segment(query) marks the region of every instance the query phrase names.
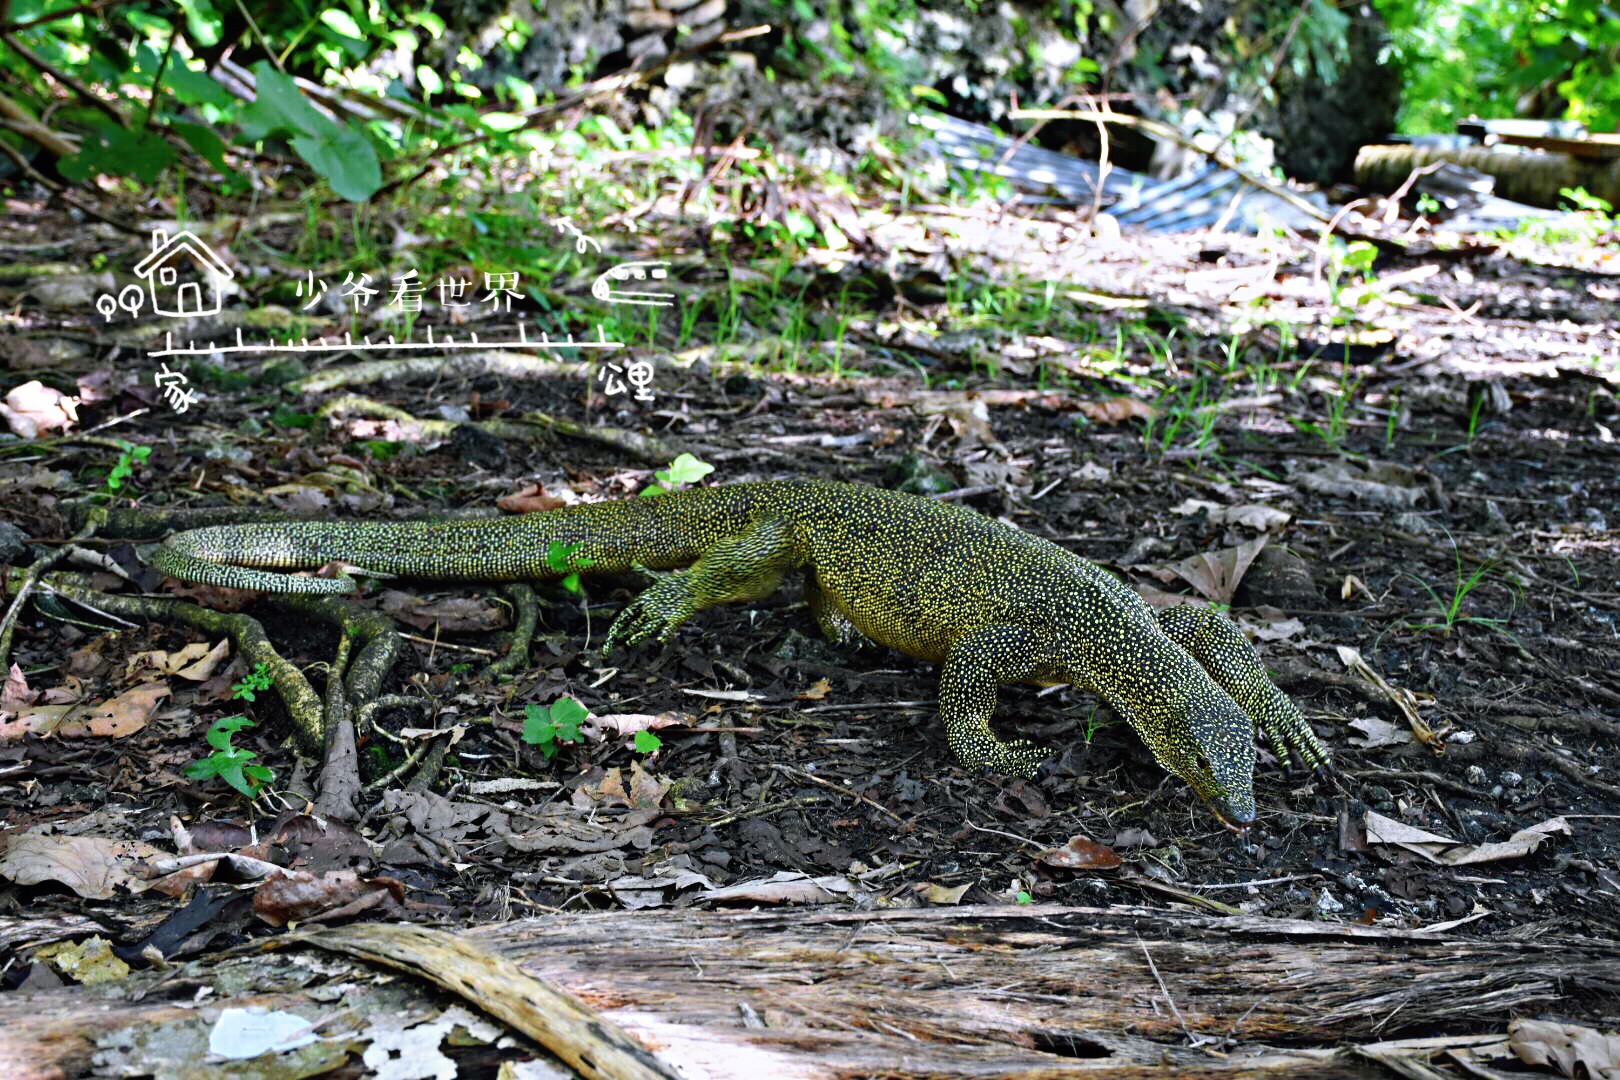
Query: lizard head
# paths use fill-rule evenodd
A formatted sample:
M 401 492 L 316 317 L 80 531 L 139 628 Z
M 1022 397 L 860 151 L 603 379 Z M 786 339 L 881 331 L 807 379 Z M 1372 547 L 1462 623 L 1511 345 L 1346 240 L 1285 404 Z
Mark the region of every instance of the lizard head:
M 1195 696 L 1177 707 L 1171 716 L 1160 718 L 1162 722 L 1140 728 L 1149 747 L 1160 764 L 1188 782 L 1229 830 L 1242 833 L 1254 822 L 1256 812 L 1253 788 L 1253 775 L 1256 759 L 1253 718 L 1222 692 Z

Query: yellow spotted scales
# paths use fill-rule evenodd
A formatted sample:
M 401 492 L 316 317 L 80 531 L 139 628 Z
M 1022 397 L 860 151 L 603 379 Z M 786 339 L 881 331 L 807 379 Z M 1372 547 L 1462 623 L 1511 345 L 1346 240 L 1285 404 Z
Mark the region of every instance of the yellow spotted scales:
M 586 504 L 505 519 L 434 522 L 288 522 L 202 528 L 174 535 L 153 556 L 158 569 L 196 583 L 281 592 L 350 592 L 354 580 L 279 574 L 341 561 L 361 573 L 429 578 L 519 580 L 561 577 L 547 559 L 553 542 L 576 546 L 573 568 L 585 573 L 672 569 L 634 599 L 611 625 L 606 648 L 669 638 L 695 613 L 720 603 L 761 599 L 791 572 L 803 570 L 810 609 L 829 638 L 847 642 L 855 631 L 912 656 L 941 663 L 940 709 L 949 745 L 964 766 L 1028 776 L 1048 752 L 1025 741 L 1004 742 L 989 730 L 1000 683 L 1073 684 L 1101 695 L 1130 723 L 1163 767 L 1188 781 L 1229 827 L 1254 821 L 1253 774 L 1257 725 L 1286 763 L 1292 750 L 1311 768 L 1327 765 L 1328 754 L 1293 703 L 1274 686 L 1239 628 L 1213 611 L 1186 606 L 1156 612 L 1110 573 L 1055 544 L 961 506 L 861 485 L 815 481 L 769 481 L 690 490 L 652 498 Z

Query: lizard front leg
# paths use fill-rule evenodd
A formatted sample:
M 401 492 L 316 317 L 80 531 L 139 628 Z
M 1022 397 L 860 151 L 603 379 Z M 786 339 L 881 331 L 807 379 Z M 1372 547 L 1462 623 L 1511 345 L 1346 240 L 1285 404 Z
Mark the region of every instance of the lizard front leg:
M 1254 719 L 1285 766 L 1291 761 L 1291 750 L 1311 769 L 1327 767 L 1330 756 L 1296 705 L 1272 683 L 1252 645 L 1235 623 L 1210 609 L 1184 605 L 1160 610 L 1156 617 L 1162 632 L 1189 653 L 1232 698 Z
M 999 684 L 1023 681 L 1055 669 L 1055 654 L 1040 634 L 1019 626 L 993 625 L 969 631 L 954 642 L 945 661 L 940 681 L 939 706 L 949 746 L 966 769 L 984 768 L 1028 778 L 1051 752 L 1026 740 L 1002 741 L 992 733 L 989 724 L 996 707 Z
M 620 643 L 632 647 L 654 636 L 660 642 L 668 642 L 680 626 L 698 611 L 724 603 L 760 599 L 775 590 L 787 572 L 803 561 L 789 524 L 779 517 L 761 521 L 746 533 L 720 540 L 708 549 L 691 567 L 668 574 L 643 591 L 622 610 L 610 628 L 603 649 L 604 656 Z

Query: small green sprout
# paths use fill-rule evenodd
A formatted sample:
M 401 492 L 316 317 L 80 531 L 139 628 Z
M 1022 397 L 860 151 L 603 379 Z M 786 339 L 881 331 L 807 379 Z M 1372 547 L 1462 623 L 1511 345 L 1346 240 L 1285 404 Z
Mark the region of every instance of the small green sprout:
M 1026 890 L 1019 890 L 1015 896 L 1016 903 L 1020 905 L 1028 905 L 1033 904 L 1034 900 L 1033 896 Z
M 236 732 L 254 726 L 254 721 L 245 716 L 237 715 L 218 719 L 206 734 L 206 741 L 214 749 L 212 753 L 186 766 L 183 773 L 193 780 L 220 779 L 249 799 L 255 799 L 265 786 L 274 780 L 273 771 L 265 766 L 251 763 L 257 758 L 256 752 L 233 747 L 232 740 Z
M 138 446 L 125 440 L 118 440 L 121 452 L 116 462 L 105 479 L 104 483 L 108 493 L 116 493 L 122 489 L 126 480 L 132 477 L 135 467 L 145 462 L 151 454 L 151 446 Z
M 655 484 L 648 487 L 641 492 L 642 497 L 652 497 L 668 493 L 690 484 L 695 484 L 714 471 L 714 466 L 697 458 L 689 453 L 682 453 L 676 457 L 666 469 L 656 470 L 654 474 Z
M 261 662 L 239 682 L 232 684 L 233 699 L 255 702 L 257 694 L 271 688 L 273 681 L 268 669 L 267 663 Z
M 636 732 L 634 736 L 634 747 L 637 753 L 650 754 L 655 752 L 662 747 L 662 739 L 651 731 L 643 729 Z
M 581 556 L 576 554 L 584 545 L 579 543 L 567 544 L 553 539 L 548 545 L 546 559 L 548 568 L 555 572 L 565 574 L 561 583 L 569 592 L 581 593 L 580 577 L 577 571 L 594 565 L 594 560 L 586 556 Z
M 555 756 L 560 743 L 573 743 L 582 741 L 580 726 L 589 715 L 588 710 L 573 697 L 563 696 L 547 707 L 532 702 L 525 706 L 525 718 L 522 736 L 523 742 L 536 746 L 548 761 Z

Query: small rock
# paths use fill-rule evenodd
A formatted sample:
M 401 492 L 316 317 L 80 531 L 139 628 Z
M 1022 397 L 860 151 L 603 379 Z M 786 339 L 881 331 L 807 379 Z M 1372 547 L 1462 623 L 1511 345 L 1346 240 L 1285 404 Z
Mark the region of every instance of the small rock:
M 1502 774 L 1501 779 L 1504 784 L 1508 787 L 1516 787 L 1523 783 L 1523 779 L 1522 775 L 1512 771 L 1507 771 Z
M 1477 765 L 1470 765 L 1467 770 L 1466 774 L 1467 780 L 1470 784 L 1477 786 L 1481 786 L 1487 781 L 1488 777 L 1484 769 Z
M 1323 889 L 1316 898 L 1316 908 L 1320 914 L 1330 914 L 1344 911 L 1344 904 L 1339 901 L 1327 890 Z
M 28 550 L 27 535 L 22 529 L 8 522 L 0 521 L 0 564 L 23 563 Z

